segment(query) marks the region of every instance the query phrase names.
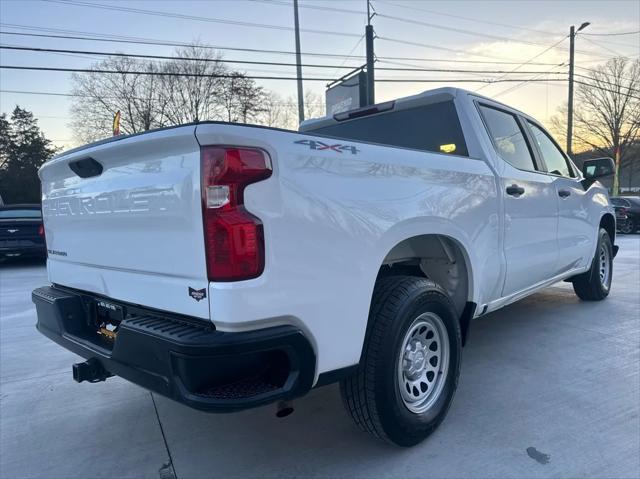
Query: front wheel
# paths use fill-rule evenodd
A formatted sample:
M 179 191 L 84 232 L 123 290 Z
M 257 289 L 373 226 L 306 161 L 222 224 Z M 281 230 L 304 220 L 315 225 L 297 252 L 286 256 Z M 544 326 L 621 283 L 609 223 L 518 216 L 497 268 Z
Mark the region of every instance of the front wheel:
M 416 445 L 434 431 L 446 416 L 456 390 L 460 368 L 461 336 L 459 322 L 447 296 L 436 284 L 423 278 L 406 276 L 380 278 L 375 288 L 369 319 L 369 329 L 360 366 L 354 375 L 342 381 L 340 386 L 344 404 L 358 426 L 377 437 L 400 446 Z
M 593 259 L 590 269 L 586 272 L 573 278 L 573 287 L 576 294 L 580 299 L 588 301 L 597 301 L 602 300 L 608 296 L 611 287 L 613 267 L 613 249 L 609 235 L 606 230 L 600 228 L 598 236 L 598 242 L 595 256 Z

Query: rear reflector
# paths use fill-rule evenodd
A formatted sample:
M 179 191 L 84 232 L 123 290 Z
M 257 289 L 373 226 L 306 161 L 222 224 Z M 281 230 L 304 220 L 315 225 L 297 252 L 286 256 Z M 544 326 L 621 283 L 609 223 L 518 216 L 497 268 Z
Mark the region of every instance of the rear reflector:
M 202 191 L 203 195 L 203 220 L 208 277 L 210 281 L 236 281 L 258 277 L 264 269 L 264 237 L 262 224 L 258 218 L 247 212 L 244 206 L 244 190 L 247 185 L 263 180 L 271 176 L 271 168 L 269 159 L 266 153 L 258 149 L 211 146 L 201 148 Z

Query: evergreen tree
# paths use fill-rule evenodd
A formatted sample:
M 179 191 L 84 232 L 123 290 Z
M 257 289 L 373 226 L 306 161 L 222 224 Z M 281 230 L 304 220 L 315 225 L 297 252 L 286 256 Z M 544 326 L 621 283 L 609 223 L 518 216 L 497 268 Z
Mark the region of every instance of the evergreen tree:
M 18 203 L 40 203 L 40 183 L 37 173 L 40 166 L 57 151 L 46 138 L 38 126 L 37 121 L 31 112 L 16 106 L 9 121 L 4 113 L 0 118 L 0 192 L 5 204 Z

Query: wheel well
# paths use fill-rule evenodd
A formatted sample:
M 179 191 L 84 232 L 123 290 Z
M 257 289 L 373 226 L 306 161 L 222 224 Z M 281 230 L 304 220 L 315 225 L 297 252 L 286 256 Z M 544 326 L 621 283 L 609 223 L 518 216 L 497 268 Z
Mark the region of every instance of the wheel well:
M 614 216 L 608 213 L 601 218 L 600 222 L 600 226 L 606 230 L 609 235 L 611 240 L 611 244 L 613 245 L 615 241 L 615 231 L 616 229 Z
M 471 288 L 471 271 L 467 264 L 467 258 L 463 248 L 458 242 L 448 236 L 429 234 L 408 238 L 393 247 L 385 257 L 378 273 L 378 277 L 392 275 L 405 275 L 425 277 L 436 283 L 446 291 L 457 313 L 461 316 L 469 300 Z

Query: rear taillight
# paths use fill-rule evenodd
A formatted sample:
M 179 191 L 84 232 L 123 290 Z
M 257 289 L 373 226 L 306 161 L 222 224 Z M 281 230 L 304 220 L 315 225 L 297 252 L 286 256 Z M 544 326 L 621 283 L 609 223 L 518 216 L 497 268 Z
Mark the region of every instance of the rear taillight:
M 264 237 L 262 224 L 258 218 L 247 212 L 244 206 L 244 189 L 248 185 L 268 178 L 272 172 L 269 159 L 266 153 L 258 149 L 226 147 L 215 146 L 201 148 L 202 195 L 203 199 L 203 218 L 208 277 L 210 281 L 235 281 L 258 277 L 264 269 Z
M 43 224 L 40 224 L 38 228 L 38 235 L 42 237 L 44 237 L 45 233 L 44 232 L 44 228 Z

